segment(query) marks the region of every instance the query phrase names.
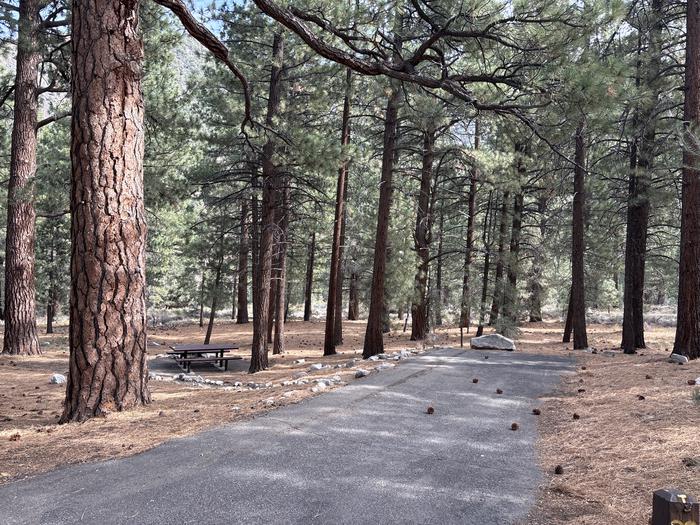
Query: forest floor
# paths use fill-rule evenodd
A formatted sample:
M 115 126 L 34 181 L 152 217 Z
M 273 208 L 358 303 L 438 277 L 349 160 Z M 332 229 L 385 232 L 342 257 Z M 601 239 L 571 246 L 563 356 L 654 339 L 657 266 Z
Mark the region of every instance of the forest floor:
M 610 325 L 589 325 L 589 343 L 598 353 L 571 352 L 570 345 L 560 343 L 561 323 L 524 324 L 517 349 L 522 352 L 576 356 L 578 364 L 576 373 L 564 376 L 557 390 L 542 400 L 538 448 L 545 479 L 536 508 L 527 523 L 531 525 L 602 525 L 621 521 L 642 524 L 648 522 L 652 491 L 673 486 L 700 497 L 700 400 L 693 400 L 698 388 L 687 384 L 700 376 L 700 363 L 677 365 L 666 362 L 673 339 L 673 328 L 652 327 L 646 334 L 649 348 L 632 357 L 619 353 L 620 326 Z M 344 326 L 345 344 L 337 356 L 321 358 L 323 323 L 290 322 L 286 327 L 287 351 L 284 356 L 271 356 L 272 369 L 253 376 L 246 374 L 248 360 L 232 362 L 234 368 L 226 373 L 208 367 L 195 370 L 204 378 L 224 381 L 224 387 L 209 387 L 174 381 L 150 381 L 153 402 L 150 406 L 78 424 L 57 425 L 65 386 L 48 384 L 52 373 L 67 373 L 67 328 L 59 327 L 56 334 L 40 337 L 44 355 L 37 358 L 0 356 L 0 483 L 38 474 L 62 465 L 133 455 L 171 439 L 251 416 L 313 396 L 313 379 L 339 375 L 341 380 L 330 388 L 352 381 L 357 368 L 373 369 L 383 362 L 355 362 L 352 368 L 333 368 L 360 357 L 365 323 L 348 321 Z M 170 362 L 157 356 L 168 350 L 166 345 L 203 340 L 203 331 L 195 324 L 151 329 L 149 348 L 152 368 L 160 373 Z M 251 326 L 220 322 L 214 332 L 213 342 L 233 341 L 240 344 L 244 356 L 251 343 Z M 398 330 L 385 337 L 387 352 L 425 349 L 409 341 L 408 334 Z M 441 329 L 424 346 L 459 346 L 459 329 Z M 307 371 L 309 384 L 281 384 Z M 330 368 L 309 372 L 312 363 L 330 364 Z M 246 387 L 252 380 L 263 387 L 254 390 Z M 562 465 L 564 474 L 555 475 L 555 466 Z

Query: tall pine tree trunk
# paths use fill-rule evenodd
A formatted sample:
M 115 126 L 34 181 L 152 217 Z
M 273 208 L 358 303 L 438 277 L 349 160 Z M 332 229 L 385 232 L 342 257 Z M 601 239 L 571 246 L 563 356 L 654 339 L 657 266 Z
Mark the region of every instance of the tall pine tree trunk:
M 631 148 L 629 188 L 625 258 L 623 332 L 621 345 L 625 353 L 632 354 L 639 348 L 645 348 L 643 308 L 647 235 L 650 210 L 649 191 L 656 146 L 656 125 L 659 94 L 659 73 L 661 65 L 661 34 L 664 25 L 663 14 L 664 0 L 652 0 L 648 31 L 649 39 L 646 53 L 642 53 L 641 44 L 639 64 L 646 64 L 644 70 L 638 72 L 638 83 L 644 82 L 644 88 L 650 92 L 649 96 L 642 97 L 635 113 L 634 124 L 635 140 Z M 637 131 L 641 125 L 641 134 Z
M 305 300 L 303 321 L 310 321 L 311 318 L 312 308 L 313 274 L 315 254 L 315 233 L 314 231 L 310 237 L 307 252 L 307 263 L 305 283 L 305 290 L 304 294 Z
M 343 207 L 343 217 L 341 229 L 338 272 L 336 292 L 335 309 L 334 320 L 335 324 L 334 335 L 334 341 L 336 346 L 341 346 L 343 343 L 343 326 L 342 322 L 343 308 L 343 294 L 344 272 L 344 260 L 345 242 L 348 211 L 347 206 Z M 347 197 L 349 173 L 346 173 L 345 180 L 345 186 L 344 195 L 347 202 Z
M 482 275 L 482 286 L 478 325 L 476 334 L 477 338 L 483 334 L 486 313 L 488 307 L 487 303 L 490 266 L 490 260 L 492 245 L 493 212 L 492 208 L 493 196 L 492 190 L 488 196 L 486 211 L 482 234 L 482 241 L 484 248 L 484 263 Z
M 150 402 L 146 353 L 146 275 L 145 271 L 146 229 L 143 187 L 143 155 L 144 149 L 143 100 L 141 88 L 141 67 L 143 48 L 139 27 L 139 1 L 75 0 L 72 6 L 72 90 L 73 108 L 71 153 L 72 167 L 71 211 L 72 215 L 71 236 L 72 242 L 69 348 L 69 373 L 62 422 L 77 421 Z
M 277 183 L 278 171 L 274 163 L 274 155 L 276 147 L 274 135 L 270 134 L 262 152 L 262 165 L 263 193 L 261 211 L 261 227 L 259 244 L 258 269 L 258 300 L 254 306 L 253 339 L 249 372 L 253 373 L 266 369 L 268 365 L 268 341 L 266 337 L 267 333 L 272 273 L 273 245 L 273 233 L 275 217 L 275 196 Z M 274 35 L 273 44 L 273 53 L 266 120 L 266 126 L 272 127 L 280 106 L 283 70 L 284 44 L 282 33 L 278 32 Z
M 423 138 L 422 164 L 420 188 L 418 198 L 416 224 L 414 232 L 414 244 L 418 260 L 414 282 L 413 300 L 411 307 L 411 341 L 425 339 L 428 327 L 427 308 L 428 310 L 427 284 L 429 268 L 431 235 L 431 220 L 430 213 L 431 193 L 433 177 L 434 148 L 436 137 L 436 130 L 431 127 L 424 131 Z
M 8 194 L 5 264 L 5 322 L 3 348 L 4 354 L 17 354 L 36 355 L 41 353 L 37 338 L 35 293 L 35 227 L 36 213 L 34 205 L 34 187 L 37 164 L 37 107 L 38 67 L 41 59 L 38 38 L 40 20 L 39 11 L 42 4 L 39 0 L 20 0 L 19 5 L 18 40 L 16 63 L 14 112 Z
M 442 313 L 442 309 L 444 300 L 443 279 L 443 253 L 444 231 L 444 213 L 441 208 L 440 212 L 438 232 L 438 250 L 436 256 L 435 287 L 435 299 L 433 305 L 434 317 L 436 326 L 440 326 L 443 324 Z
M 700 358 L 700 153 L 700 74 L 700 0 L 688 0 L 687 7 L 686 61 L 684 114 L 685 130 L 685 142 L 683 156 L 681 232 L 677 326 L 673 352 L 694 359 Z
M 273 354 L 277 355 L 284 353 L 285 347 L 285 340 L 284 327 L 286 320 L 285 316 L 287 299 L 287 275 L 288 229 L 290 206 L 290 194 L 289 181 L 285 179 L 282 183 L 284 187 L 280 189 L 282 193 L 280 212 L 279 229 L 278 254 L 278 282 L 276 288 L 276 299 L 275 326 L 273 350 Z
M 347 156 L 347 147 L 350 142 L 350 103 L 351 81 L 351 72 L 349 68 L 346 72 L 346 87 L 342 120 L 341 125 L 341 142 L 343 158 L 338 173 L 334 225 L 329 278 L 328 297 L 326 311 L 326 317 L 324 343 L 324 356 L 336 354 L 336 315 L 338 311 L 336 304 L 338 300 L 338 287 L 343 286 L 340 281 L 341 263 L 341 240 L 345 206 L 349 160 Z
M 585 247 L 585 181 L 586 147 L 585 143 L 586 119 L 582 117 L 576 130 L 575 139 L 574 193 L 573 204 L 572 245 L 572 255 L 571 260 L 572 268 L 571 315 L 574 343 L 574 349 L 584 349 L 588 347 L 586 326 L 585 285 L 584 267 Z
M 240 230 L 239 257 L 237 275 L 238 279 L 237 290 L 237 324 L 246 324 L 249 322 L 248 313 L 248 268 L 249 246 L 248 213 L 248 203 L 244 202 L 241 207 Z
M 393 177 L 398 121 L 398 115 L 401 99 L 400 85 L 392 85 L 385 113 L 382 166 L 376 235 L 375 240 L 373 272 L 368 320 L 363 348 L 363 355 L 365 359 L 384 352 L 383 336 L 385 301 L 385 278 L 388 243 L 388 235 L 393 186 Z
M 511 234 L 508 259 L 507 276 L 507 283 L 504 287 L 503 304 L 503 316 L 505 321 L 515 327 L 518 321 L 518 299 L 517 282 L 519 271 L 519 257 L 520 239 L 522 227 L 522 216 L 524 204 L 523 194 L 519 191 L 514 198 Z
M 498 248 L 496 264 L 493 298 L 489 320 L 489 325 L 493 326 L 498 318 L 503 303 L 504 287 L 503 277 L 505 265 L 505 244 L 508 231 L 507 219 L 508 219 L 510 195 L 510 191 L 505 191 L 502 196 L 502 202 L 499 223 Z
M 352 320 L 354 321 L 359 319 L 359 297 L 358 282 L 359 278 L 357 273 L 353 270 L 350 275 L 349 292 L 348 320 Z
M 214 283 L 212 291 L 211 305 L 207 329 L 204 341 L 205 345 L 210 343 L 212 333 L 216 315 L 218 298 L 223 264 L 223 256 L 220 256 L 216 270 Z
M 477 183 L 479 176 L 478 170 L 475 165 L 471 170 L 468 203 L 468 216 L 466 237 L 465 256 L 463 270 L 463 276 L 462 295 L 460 313 L 460 328 L 467 328 L 467 332 L 469 332 L 471 314 L 471 266 L 474 247 L 474 229 L 476 209 L 476 203 Z M 475 152 L 479 150 L 480 142 L 479 121 L 477 120 L 475 124 L 475 137 L 474 146 Z

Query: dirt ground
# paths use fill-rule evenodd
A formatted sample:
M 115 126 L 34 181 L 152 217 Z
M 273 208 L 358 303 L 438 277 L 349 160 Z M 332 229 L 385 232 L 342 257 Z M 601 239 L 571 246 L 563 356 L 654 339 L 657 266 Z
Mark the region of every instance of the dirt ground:
M 605 525 L 618 522 L 648 524 L 652 491 L 673 486 L 700 497 L 700 400 L 692 400 L 696 389 L 687 382 L 700 376 L 700 362 L 679 366 L 666 362 L 673 339 L 673 328 L 652 328 L 646 333 L 649 348 L 632 357 L 619 353 L 620 326 L 589 325 L 589 342 L 599 353 L 574 352 L 561 342 L 561 323 L 538 323 L 523 326 L 519 340 L 519 352 L 572 355 L 578 362 L 576 373 L 564 376 L 558 390 L 543 400 L 539 422 L 541 436 L 537 446 L 546 479 L 536 509 L 526 523 L 530 525 Z M 67 328 L 59 327 L 55 335 L 40 337 L 44 355 L 37 358 L 0 356 L 0 483 L 40 473 L 62 465 L 135 454 L 175 437 L 189 435 L 224 423 L 238 420 L 313 396 L 312 384 L 282 385 L 315 363 L 330 364 L 330 368 L 308 373 L 307 380 L 341 375 L 339 386 L 353 380 L 357 367 L 371 369 L 380 363 L 357 363 L 351 368 L 333 368 L 360 356 L 365 322 L 346 322 L 344 326 L 345 343 L 337 356 L 322 358 L 323 323 L 290 322 L 287 326 L 287 354 L 271 357 L 271 369 L 251 377 L 247 372 L 247 360 L 233 362 L 234 370 L 224 373 L 211 368 L 199 368 L 194 371 L 205 378 L 224 381 L 224 387 L 204 387 L 176 381 L 150 381 L 153 401 L 150 406 L 78 424 L 57 425 L 65 386 L 48 384 L 50 375 L 67 372 Z M 149 351 L 153 364 L 161 363 L 168 344 L 202 341 L 204 332 L 195 324 L 150 330 Z M 385 337 L 387 352 L 460 344 L 459 329 L 443 329 L 419 348 L 399 329 Z M 215 329 L 213 342 L 235 341 L 241 345 L 241 355 L 246 356 L 252 340 L 251 326 L 222 322 Z M 245 387 L 251 381 L 270 386 L 252 390 Z M 560 464 L 564 474 L 554 474 Z

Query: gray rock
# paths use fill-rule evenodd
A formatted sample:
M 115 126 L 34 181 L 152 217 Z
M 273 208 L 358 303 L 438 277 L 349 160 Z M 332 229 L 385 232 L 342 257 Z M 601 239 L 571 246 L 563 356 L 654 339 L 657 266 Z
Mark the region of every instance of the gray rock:
M 309 368 L 310 371 L 321 370 L 325 368 L 327 366 L 321 363 L 313 363 Z
M 384 370 L 392 368 L 396 366 L 397 365 L 389 363 L 385 363 L 376 367 L 376 370 Z
M 295 364 L 304 364 L 306 362 L 305 359 L 299 359 L 294 361 Z
M 50 384 L 65 384 L 67 380 L 67 379 L 64 375 L 60 374 L 53 374 L 50 378 Z
M 687 364 L 689 361 L 688 357 L 678 354 L 674 353 L 673 352 L 669 358 L 668 362 L 673 363 L 683 364 Z
M 377 361 L 381 358 L 377 355 L 374 355 L 367 358 L 371 361 Z
M 308 375 L 308 373 L 304 371 L 300 371 L 295 373 L 294 373 L 292 377 L 296 379 L 298 379 L 304 377 Z
M 407 358 L 411 356 L 411 353 L 408 351 L 404 349 L 405 350 L 401 350 L 399 355 L 400 355 L 401 358 Z
M 353 360 L 346 362 L 344 366 L 346 368 L 353 368 L 351 367 L 355 366 L 355 361 L 353 358 Z
M 471 349 L 491 349 L 513 351 L 516 349 L 514 341 L 499 334 L 491 334 L 483 336 L 471 338 Z
M 364 369 L 358 369 L 355 373 L 355 378 L 361 378 L 369 375 L 369 371 Z

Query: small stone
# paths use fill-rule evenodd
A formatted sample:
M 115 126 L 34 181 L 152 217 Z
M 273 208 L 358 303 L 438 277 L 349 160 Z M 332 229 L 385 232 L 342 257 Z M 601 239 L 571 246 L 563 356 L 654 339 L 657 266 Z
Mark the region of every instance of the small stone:
M 576 413 L 574 413 L 573 416 L 573 420 L 578 420 L 580 419 L 580 415 Z
M 586 366 L 582 366 L 581 369 L 581 370 L 585 370 L 588 368 Z
M 644 400 L 646 399 L 645 396 L 641 395 L 636 396 L 638 397 L 638 400 Z
M 20 440 L 21 436 L 19 433 L 15 433 L 10 436 L 9 440 L 15 442 Z
M 194 413 L 198 413 L 201 411 L 198 409 L 194 409 Z
M 472 378 L 472 383 L 476 384 L 477 382 L 478 384 L 479 380 L 478 378 L 474 378 L 473 380 Z
M 158 416 L 161 417 L 165 416 L 165 412 L 163 411 L 159 411 Z
M 698 378 L 694 380 L 692 379 L 690 379 L 687 381 L 688 385 L 694 386 L 696 385 L 700 385 L 700 378 Z
M 426 412 L 426 413 L 430 415 L 434 414 L 434 408 L 432 406 L 428 406 Z
M 668 362 L 673 363 L 683 364 L 687 364 L 689 361 L 688 357 L 679 354 L 673 353 L 669 356 Z
M 293 362 L 296 364 L 304 364 L 306 362 L 305 359 L 298 359 Z
M 376 370 L 380 370 L 379 371 L 388 369 L 392 368 L 397 365 L 386 363 L 384 364 L 382 364 L 376 367 Z
M 377 361 L 381 358 L 376 355 L 374 355 L 367 358 L 371 361 Z
M 578 393 L 585 393 L 586 391 L 587 390 L 583 388 L 579 388 L 578 391 Z
M 355 378 L 361 378 L 366 376 L 369 375 L 369 371 L 364 369 L 358 369 L 355 373 Z
M 537 416 L 541 415 L 541 410 L 537 408 L 535 408 L 532 410 L 532 414 Z
M 500 388 L 498 389 L 496 389 L 496 394 L 500 395 L 504 393 L 503 392 Z
M 511 430 L 513 431 L 517 431 L 519 428 L 519 424 L 515 422 L 514 421 L 511 425 Z
M 554 471 L 556 475 L 562 475 L 564 472 L 563 466 L 561 465 L 557 465 Z
M 470 345 L 472 349 L 490 349 L 512 351 L 516 349 L 514 341 L 499 334 L 491 334 L 483 336 L 471 338 Z
M 313 363 L 309 368 L 310 371 L 319 370 L 321 370 L 326 366 L 321 363 Z
M 67 380 L 67 378 L 62 374 L 53 374 L 50 378 L 49 383 L 52 384 L 65 384 Z
M 652 378 L 652 376 L 648 374 L 645 376 L 647 380 L 651 380 Z

